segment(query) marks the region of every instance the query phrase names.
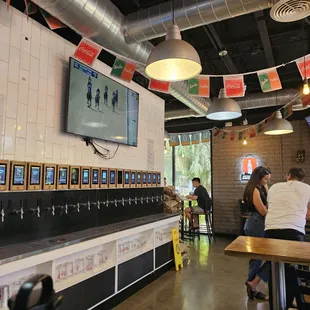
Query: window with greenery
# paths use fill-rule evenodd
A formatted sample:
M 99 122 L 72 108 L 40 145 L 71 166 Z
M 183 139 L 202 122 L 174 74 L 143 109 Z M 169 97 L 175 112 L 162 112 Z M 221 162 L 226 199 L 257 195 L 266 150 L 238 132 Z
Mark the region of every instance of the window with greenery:
M 168 186 L 173 184 L 173 172 L 172 153 L 172 149 L 169 144 L 170 143 L 166 143 L 165 145 L 164 164 L 164 173 L 165 173 L 164 177 L 166 177 Z
M 206 188 L 211 195 L 211 150 L 210 143 L 201 143 L 194 145 L 182 146 L 182 145 L 175 147 L 175 186 L 181 195 L 188 195 L 192 190 L 192 178 L 197 177 L 201 178 L 201 184 L 206 187 Z

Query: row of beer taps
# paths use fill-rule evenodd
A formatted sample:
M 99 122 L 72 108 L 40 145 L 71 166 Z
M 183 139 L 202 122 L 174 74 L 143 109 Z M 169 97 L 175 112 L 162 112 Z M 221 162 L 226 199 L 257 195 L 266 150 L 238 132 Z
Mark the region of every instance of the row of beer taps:
M 60 210 L 66 214 L 68 214 L 70 210 L 74 210 L 79 213 L 82 208 L 87 208 L 90 212 L 92 208 L 96 208 L 99 210 L 103 207 L 115 207 L 136 205 L 140 204 L 159 203 L 163 202 L 164 196 L 160 194 L 149 196 L 137 196 L 125 198 L 123 196 L 119 201 L 115 198 L 110 201 L 107 195 L 106 200 L 102 201 L 98 200 L 94 202 L 89 200 L 89 197 L 87 197 L 86 202 L 80 202 L 80 198 L 78 196 L 76 204 L 68 204 L 66 198 L 63 205 L 54 205 L 54 200 L 53 198 L 51 206 L 40 207 L 40 200 L 37 200 L 37 204 L 36 207 L 30 208 L 25 212 L 24 201 L 20 199 L 20 205 L 18 209 L 14 209 L 9 213 L 11 214 L 19 216 L 22 221 L 23 219 L 26 212 L 35 214 L 40 218 L 43 211 L 50 212 L 54 217 L 56 213 L 56 210 Z M 0 212 L 1 222 L 4 222 L 6 214 L 3 206 L 3 202 L 0 200 Z

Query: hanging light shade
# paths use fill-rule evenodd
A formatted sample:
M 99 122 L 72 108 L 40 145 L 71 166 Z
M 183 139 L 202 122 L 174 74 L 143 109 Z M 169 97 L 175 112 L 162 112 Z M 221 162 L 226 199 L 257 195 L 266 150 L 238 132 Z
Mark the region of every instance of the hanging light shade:
M 274 119 L 265 125 L 265 129 L 264 134 L 269 135 L 281 135 L 293 133 L 293 128 L 290 122 L 282 118 L 282 115 L 280 111 L 276 111 Z
M 225 96 L 225 92 L 224 89 L 221 89 L 218 99 L 215 99 L 208 109 L 207 114 L 207 118 L 213 120 L 219 120 L 221 121 L 234 119 L 238 118 L 242 116 L 242 113 L 239 104 L 234 100 Z
M 200 58 L 197 52 L 192 45 L 181 39 L 181 35 L 179 27 L 175 24 L 173 24 L 167 33 L 166 40 L 155 47 L 148 58 L 146 69 L 145 71 L 148 77 L 161 81 L 168 81 L 173 82 L 187 80 L 201 74 L 202 68 Z

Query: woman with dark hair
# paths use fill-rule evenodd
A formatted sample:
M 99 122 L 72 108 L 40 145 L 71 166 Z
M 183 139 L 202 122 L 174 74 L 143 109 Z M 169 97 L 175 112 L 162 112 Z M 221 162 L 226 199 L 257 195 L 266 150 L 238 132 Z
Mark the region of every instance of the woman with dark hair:
M 267 198 L 268 188 L 267 184 L 270 179 L 271 173 L 270 169 L 260 166 L 255 168 L 245 188 L 243 196 L 243 200 L 248 206 L 249 214 L 245 224 L 244 231 L 247 236 L 264 238 L 265 218 L 267 211 Z M 257 291 L 257 286 L 262 279 L 266 283 L 268 282 L 270 265 L 265 262 L 262 266 L 262 261 L 251 259 L 249 262 L 248 280 L 245 282 L 249 299 L 259 299 L 268 300 L 268 296 L 261 292 Z

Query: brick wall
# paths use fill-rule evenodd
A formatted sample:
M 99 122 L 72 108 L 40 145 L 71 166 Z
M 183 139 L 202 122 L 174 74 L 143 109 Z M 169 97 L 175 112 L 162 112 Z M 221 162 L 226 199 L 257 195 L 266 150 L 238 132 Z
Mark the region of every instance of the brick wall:
M 84 145 L 80 138 L 61 132 L 61 121 L 64 115 L 65 92 L 68 84 L 68 65 L 69 57 L 73 55 L 76 47 L 53 32 L 42 26 L 30 18 L 28 23 L 26 16 L 13 8 L 7 11 L 5 2 L 0 1 L 0 142 L 0 158 L 12 160 L 20 160 L 55 163 L 139 169 L 151 169 L 147 161 L 148 139 L 154 140 L 154 170 L 163 172 L 164 162 L 163 156 L 164 150 L 163 142 L 164 136 L 164 101 L 144 88 L 133 82 L 129 83 L 117 81 L 136 91 L 140 94 L 140 101 L 138 139 L 138 147 L 120 146 L 115 158 L 107 161 L 95 156 L 91 148 Z M 109 76 L 111 68 L 97 60 L 93 69 Z M 116 148 L 116 144 L 101 142 L 102 145 L 112 150 L 112 154 Z
M 239 210 L 237 204 L 238 199 L 242 198 L 243 190 L 246 183 L 240 181 L 241 159 L 247 155 L 251 154 L 257 157 L 260 165 L 268 166 L 272 171 L 272 175 L 271 184 L 278 182 L 283 180 L 287 171 L 292 167 L 301 167 L 305 169 L 307 174 L 306 182 L 310 185 L 310 129 L 305 121 L 293 121 L 294 133 L 290 135 L 278 137 L 261 134 L 252 139 L 248 139 L 248 143 L 245 147 L 241 141 L 222 140 L 220 136 L 213 139 L 213 188 L 214 210 L 214 228 L 216 233 L 235 234 L 239 232 Z M 306 150 L 306 160 L 304 164 L 296 164 L 296 154 L 297 150 L 302 148 Z

